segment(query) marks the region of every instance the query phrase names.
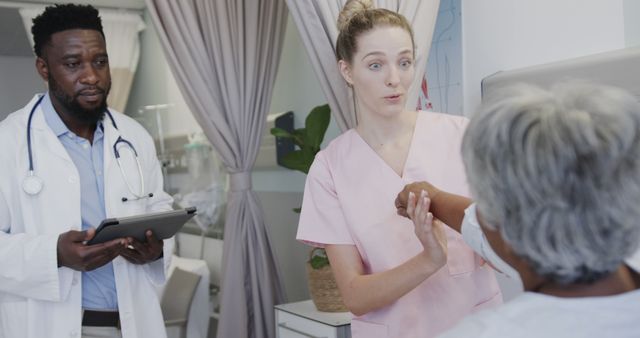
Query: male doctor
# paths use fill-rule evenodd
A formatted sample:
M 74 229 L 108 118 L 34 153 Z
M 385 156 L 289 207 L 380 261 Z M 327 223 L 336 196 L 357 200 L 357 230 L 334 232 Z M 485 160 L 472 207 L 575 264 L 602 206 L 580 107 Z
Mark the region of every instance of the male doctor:
M 37 71 L 48 84 L 48 92 L 37 95 L 23 108 L 7 117 L 0 125 L 0 143 L 4 148 L 0 155 L 0 338 L 85 337 L 166 337 L 164 323 L 154 285 L 164 282 L 173 244 L 172 240 L 159 241 L 149 230 L 145 242 L 122 238 L 100 244 L 86 245 L 95 233 L 95 229 L 104 218 L 127 216 L 171 209 L 172 198 L 162 191 L 162 177 L 152 138 L 140 125 L 127 116 L 107 109 L 106 100 L 111 84 L 109 63 L 101 21 L 97 10 L 90 6 L 58 5 L 49 7 L 32 22 Z

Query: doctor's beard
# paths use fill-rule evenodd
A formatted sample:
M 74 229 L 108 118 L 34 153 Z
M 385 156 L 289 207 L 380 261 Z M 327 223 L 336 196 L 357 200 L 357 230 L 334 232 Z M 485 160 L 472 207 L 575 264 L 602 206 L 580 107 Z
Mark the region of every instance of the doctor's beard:
M 60 87 L 55 79 L 50 75 L 48 82 L 49 91 L 66 110 L 77 120 L 83 123 L 90 124 L 95 124 L 103 119 L 104 116 L 107 109 L 107 104 L 106 99 L 110 90 L 110 86 L 105 90 L 101 88 L 97 87 L 95 89 L 103 93 L 103 98 L 101 103 L 95 108 L 91 109 L 87 109 L 81 106 L 78 100 L 80 92 L 76 93 L 73 97 L 64 92 Z

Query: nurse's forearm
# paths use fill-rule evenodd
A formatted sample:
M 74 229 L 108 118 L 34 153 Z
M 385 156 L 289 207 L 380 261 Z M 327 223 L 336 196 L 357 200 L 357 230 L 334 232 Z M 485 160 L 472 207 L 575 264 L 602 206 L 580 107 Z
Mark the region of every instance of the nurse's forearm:
M 327 245 L 326 250 L 343 299 L 348 309 L 354 314 L 359 316 L 389 305 L 412 290 L 429 277 L 438 271 L 443 266 L 436 266 L 425 253 L 421 253 L 402 264 L 390 270 L 372 274 L 365 274 L 359 255 L 355 246 L 337 245 Z

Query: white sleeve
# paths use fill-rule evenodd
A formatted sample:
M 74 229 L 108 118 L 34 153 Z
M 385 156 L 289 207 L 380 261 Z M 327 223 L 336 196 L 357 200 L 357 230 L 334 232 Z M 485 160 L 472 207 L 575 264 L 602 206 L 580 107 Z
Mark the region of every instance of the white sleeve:
M 465 210 L 465 216 L 462 223 L 461 229 L 461 233 L 463 238 L 466 243 L 475 253 L 480 255 L 486 262 L 487 258 L 483 249 L 483 233 L 479 225 L 475 216 L 476 209 L 475 208 L 475 204 L 473 204 L 466 209 Z
M 6 234 L 7 233 L 9 232 L 10 228 L 11 221 L 11 217 L 7 203 L 1 191 L 0 192 L 0 231 Z

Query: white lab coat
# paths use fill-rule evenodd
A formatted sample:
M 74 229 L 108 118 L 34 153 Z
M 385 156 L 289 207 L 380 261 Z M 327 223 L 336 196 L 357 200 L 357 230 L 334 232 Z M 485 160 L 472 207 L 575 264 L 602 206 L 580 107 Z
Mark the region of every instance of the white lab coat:
M 32 121 L 32 144 L 35 173 L 45 182 L 42 190 L 37 196 L 30 196 L 23 191 L 22 182 L 28 171 L 28 156 L 26 138 L 27 119 L 36 97 L 26 107 L 12 114 L 0 123 L 0 143 L 5 148 L 0 153 L 0 338 L 80 337 L 81 332 L 81 272 L 57 267 L 57 241 L 59 234 L 71 230 L 81 230 L 81 205 L 79 176 L 75 166 L 62 144 L 48 126 L 41 109 L 37 108 Z M 138 123 L 123 114 L 112 112 L 119 129 L 115 129 L 107 116 L 104 121 L 104 186 L 106 217 L 119 217 L 171 209 L 172 198 L 162 191 L 162 175 L 152 138 Z M 166 337 L 163 319 L 153 284 L 163 284 L 173 248 L 173 239 L 164 241 L 164 258 L 146 265 L 132 264 L 118 256 L 113 263 L 123 338 L 141 337 Z M 112 147 L 119 135 L 131 142 L 137 150 L 144 175 L 146 192 L 153 192 L 153 198 L 123 203 L 120 198 L 130 195 L 116 162 Z M 135 162 L 128 152 L 123 151 L 121 156 L 128 181 L 138 190 L 139 179 Z

